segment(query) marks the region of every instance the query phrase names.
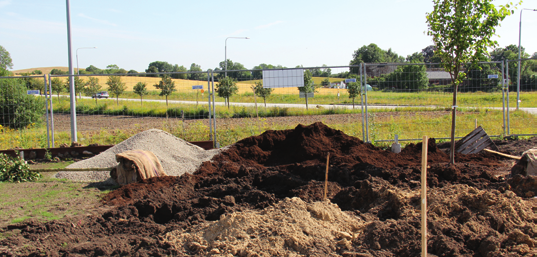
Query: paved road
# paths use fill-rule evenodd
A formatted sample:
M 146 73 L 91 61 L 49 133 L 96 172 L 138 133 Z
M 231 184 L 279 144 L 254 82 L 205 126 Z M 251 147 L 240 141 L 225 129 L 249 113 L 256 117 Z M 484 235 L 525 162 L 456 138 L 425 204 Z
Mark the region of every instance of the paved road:
M 407 108 L 434 108 L 437 106 L 407 106 L 385 105 L 370 105 L 366 108 L 371 109 L 392 109 L 404 107 Z M 267 103 L 268 108 L 274 107 L 287 108 L 306 108 L 306 104 L 298 104 L 276 103 Z M 344 108 L 351 109 L 353 108 L 352 104 L 340 105 L 329 105 L 325 104 L 321 105 L 311 104 L 310 103 L 309 108 L 323 108 L 327 109 L 336 107 L 339 108 Z M 237 106 L 254 107 L 256 103 L 249 103 L 231 102 L 230 105 L 233 106 Z M 196 101 L 170 100 L 168 100 L 169 103 L 180 104 L 196 104 Z M 522 110 L 530 113 L 537 116 L 537 107 L 531 107 L 527 108 L 519 108 Z M 155 99 L 144 99 L 143 102 L 165 102 L 165 100 Z M 126 101 L 140 101 L 140 99 L 119 98 L 119 100 Z M 220 106 L 224 106 L 225 102 L 215 102 L 215 105 Z M 358 101 L 355 106 L 356 110 L 362 107 Z M 203 99 L 203 101 L 199 101 L 199 104 L 207 104 L 206 99 Z M 264 106 L 263 102 L 258 102 L 259 108 Z M 503 109 L 500 107 L 489 107 L 495 109 Z M 511 108 L 510 111 L 515 111 L 517 108 Z M 115 100 L 113 97 L 108 100 Z M 92 98 L 90 97 L 81 97 L 84 98 Z

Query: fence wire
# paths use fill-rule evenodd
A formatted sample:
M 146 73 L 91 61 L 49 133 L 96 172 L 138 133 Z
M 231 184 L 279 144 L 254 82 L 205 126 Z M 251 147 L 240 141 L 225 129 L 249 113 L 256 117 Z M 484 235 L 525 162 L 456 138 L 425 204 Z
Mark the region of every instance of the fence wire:
M 188 141 L 214 140 L 221 146 L 232 144 L 246 137 L 258 135 L 267 130 L 290 129 L 298 125 L 319 122 L 370 142 L 392 141 L 397 134 L 400 140 L 419 140 L 425 135 L 439 139 L 449 138 L 453 100 L 453 84 L 451 76 L 437 64 L 420 64 L 414 63 L 384 64 L 380 63 L 351 66 L 313 67 L 298 67 L 290 69 L 258 70 L 220 70 L 197 72 L 75 75 L 77 141 L 83 145 L 98 144 L 114 144 L 142 131 L 154 128 L 163 130 Z M 18 93 L 2 94 L 1 149 L 41 147 L 54 147 L 71 143 L 71 110 L 69 94 L 70 88 L 67 75 L 0 77 L 0 90 L 11 90 L 16 85 Z M 458 89 L 456 137 L 462 137 L 478 126 L 482 126 L 489 135 L 537 135 L 535 116 L 523 111 L 516 111 L 517 91 L 515 61 L 481 63 L 480 68 L 466 71 L 467 77 Z M 535 107 L 536 92 L 535 60 L 522 60 L 522 73 L 520 87 L 521 108 Z M 37 119 L 14 118 L 20 105 L 18 101 L 30 101 L 39 107 Z M 28 95 L 27 90 L 40 90 L 40 95 Z

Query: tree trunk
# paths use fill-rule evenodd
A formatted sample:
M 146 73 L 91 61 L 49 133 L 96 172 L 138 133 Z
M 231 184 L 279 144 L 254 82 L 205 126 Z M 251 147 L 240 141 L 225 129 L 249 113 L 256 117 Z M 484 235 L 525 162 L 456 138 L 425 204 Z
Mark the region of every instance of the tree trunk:
M 165 96 L 166 100 L 166 105 L 168 109 L 168 99 L 167 95 Z
M 266 110 L 266 98 L 264 98 L 264 102 L 265 108 Z
M 305 94 L 306 108 L 308 110 L 309 110 L 308 107 L 308 96 L 306 92 Z
M 355 109 L 355 97 L 353 97 L 353 109 Z
M 119 104 L 118 99 L 119 95 L 116 96 L 116 102 L 118 106 Z
M 141 106 L 143 106 L 143 98 L 142 100 L 143 97 L 141 95 Z

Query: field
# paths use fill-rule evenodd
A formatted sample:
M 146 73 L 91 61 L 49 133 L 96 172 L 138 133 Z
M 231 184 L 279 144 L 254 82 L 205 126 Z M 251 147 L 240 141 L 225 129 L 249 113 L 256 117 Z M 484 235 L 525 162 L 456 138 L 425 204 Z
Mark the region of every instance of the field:
M 400 154 L 393 154 L 319 123 L 308 126 L 299 126 L 294 129 L 273 131 L 243 140 L 206 162 L 192 175 L 155 178 L 108 191 L 101 202 L 87 201 L 87 206 L 76 205 L 80 213 L 70 214 L 68 203 L 42 203 L 42 210 L 56 214 L 54 218 L 31 213 L 36 218 L 24 221 L 5 219 L 0 244 L 0 255 L 129 255 L 135 252 L 141 256 L 169 255 L 180 256 L 220 255 L 247 256 L 269 254 L 273 256 L 303 255 L 334 256 L 415 256 L 420 254 L 420 226 L 419 222 L 420 198 L 420 160 L 422 144 L 407 145 Z M 428 252 L 438 256 L 482 255 L 487 256 L 530 256 L 535 254 L 536 226 L 535 199 L 537 182 L 534 178 L 521 176 L 506 178 L 514 161 L 494 154 L 457 155 L 456 164 L 447 166 L 446 144 L 428 141 Z M 502 152 L 517 155 L 537 143 L 534 138 L 528 141 L 495 141 Z M 56 187 L 57 180 L 46 183 L 26 183 L 22 186 L 46 193 L 49 187 Z M 65 191 L 89 195 L 96 185 L 81 184 Z M 328 152 L 329 156 L 327 200 L 323 201 L 323 188 Z M 22 205 L 32 210 L 32 205 Z

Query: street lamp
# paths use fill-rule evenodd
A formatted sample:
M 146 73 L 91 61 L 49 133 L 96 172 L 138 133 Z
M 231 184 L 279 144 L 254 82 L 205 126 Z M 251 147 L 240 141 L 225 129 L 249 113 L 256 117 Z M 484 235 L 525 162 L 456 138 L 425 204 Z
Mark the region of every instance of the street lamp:
M 537 11 L 537 9 L 533 9 L 525 8 L 520 11 L 519 34 L 519 45 L 518 62 L 518 66 L 517 85 L 517 100 L 516 109 L 519 110 L 520 98 L 520 87 L 521 59 L 521 27 L 522 15 L 522 11 L 525 10 Z
M 227 39 L 231 38 L 234 39 L 250 39 L 247 37 L 227 37 L 225 41 L 225 77 L 227 77 L 227 62 L 228 64 L 227 57 Z
M 81 49 L 95 49 L 98 47 L 80 47 L 82 48 L 77 48 L 76 52 L 77 68 L 77 75 L 79 75 L 79 71 L 78 58 L 78 50 Z

